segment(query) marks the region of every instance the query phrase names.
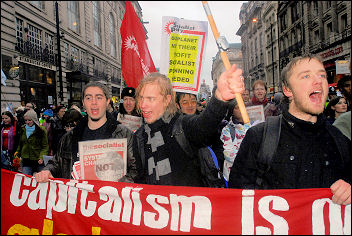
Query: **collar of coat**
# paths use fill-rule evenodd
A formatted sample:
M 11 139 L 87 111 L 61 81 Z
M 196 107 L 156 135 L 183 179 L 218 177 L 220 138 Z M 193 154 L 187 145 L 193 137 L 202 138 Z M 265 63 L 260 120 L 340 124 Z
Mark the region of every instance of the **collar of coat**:
M 78 141 L 80 141 L 83 134 L 84 129 L 88 126 L 88 116 L 84 116 L 77 125 L 72 131 L 73 137 L 73 142 L 71 143 L 78 143 Z M 120 122 L 114 119 L 112 115 L 108 112 L 106 112 L 107 122 L 106 120 L 107 127 L 109 127 L 106 131 L 109 136 L 114 132 L 119 124 L 121 124 Z

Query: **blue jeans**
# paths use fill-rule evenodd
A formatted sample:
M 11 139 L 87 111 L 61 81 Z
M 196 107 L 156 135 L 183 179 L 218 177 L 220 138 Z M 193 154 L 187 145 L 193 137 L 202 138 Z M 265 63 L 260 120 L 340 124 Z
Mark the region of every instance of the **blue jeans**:
M 41 165 L 37 164 L 39 165 L 31 166 L 22 166 L 22 173 L 28 175 L 33 175 L 34 172 L 39 172 L 44 168 L 44 164 Z

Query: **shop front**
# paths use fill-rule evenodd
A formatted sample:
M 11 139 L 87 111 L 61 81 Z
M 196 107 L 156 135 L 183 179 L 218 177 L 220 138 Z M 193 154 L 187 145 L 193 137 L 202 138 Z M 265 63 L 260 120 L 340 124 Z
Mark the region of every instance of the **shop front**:
M 50 107 L 50 105 L 57 105 L 57 101 L 55 73 L 56 67 L 46 63 L 40 62 L 35 60 L 20 56 L 18 60 L 21 101 L 28 102 L 32 102 L 36 104 L 39 109 L 46 108 Z
M 338 80 L 345 74 L 340 74 L 336 72 L 336 62 L 340 60 L 346 60 L 350 61 L 350 54 L 349 49 L 350 51 L 350 45 L 346 43 L 343 43 L 327 50 L 323 51 L 320 55 L 323 60 L 324 66 L 327 73 L 328 79 L 328 83 L 331 84 L 338 82 Z

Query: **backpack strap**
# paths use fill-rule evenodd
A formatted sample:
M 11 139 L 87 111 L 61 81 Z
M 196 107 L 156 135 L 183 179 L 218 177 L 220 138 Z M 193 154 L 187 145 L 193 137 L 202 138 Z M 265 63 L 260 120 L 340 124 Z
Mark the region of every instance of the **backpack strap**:
M 227 182 L 225 178 L 223 178 L 223 175 L 219 168 L 219 166 L 217 158 L 213 150 L 208 146 L 207 148 L 208 148 L 211 154 L 215 165 L 218 171 L 218 175 L 220 175 L 217 177 L 224 179 L 226 189 L 227 187 L 228 189 L 228 180 Z
M 172 137 L 176 137 L 175 138 L 177 142 L 181 147 L 182 149 L 188 156 L 193 157 L 194 153 L 194 152 L 191 146 L 185 136 L 182 126 L 182 119 L 183 115 L 180 115 L 175 122 L 172 129 Z
M 142 132 L 144 131 L 144 124 L 142 124 L 142 129 L 137 130 L 135 133 L 135 134 L 137 137 L 136 141 L 137 145 L 140 154 L 140 158 L 142 163 L 143 170 L 145 166 L 145 160 L 144 145 L 144 141 Z
M 256 183 L 256 189 L 257 187 L 261 188 L 263 184 L 263 178 L 265 173 L 270 169 L 270 165 L 273 157 L 276 151 L 279 141 L 281 131 L 282 115 L 277 116 L 273 116 L 267 117 L 264 127 L 262 141 L 259 150 L 257 160 L 259 166 L 258 171 L 259 172 L 257 176 Z
M 350 155 L 347 154 L 349 153 L 348 146 L 350 144 L 346 143 L 345 137 L 340 130 L 336 127 L 327 123 L 326 126 L 326 128 L 328 132 L 333 139 L 338 149 L 342 162 L 343 163 L 345 164 L 349 162 L 348 157 L 350 160 Z

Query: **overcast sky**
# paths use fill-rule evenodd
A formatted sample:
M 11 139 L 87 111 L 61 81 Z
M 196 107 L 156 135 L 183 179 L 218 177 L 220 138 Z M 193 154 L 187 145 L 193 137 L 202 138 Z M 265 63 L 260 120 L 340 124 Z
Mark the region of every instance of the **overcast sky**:
M 147 41 L 148 47 L 154 62 L 155 66 L 160 68 L 161 29 L 162 21 L 162 16 L 171 16 L 181 18 L 188 20 L 208 21 L 201 1 L 138 1 L 142 9 L 143 18 L 144 22 L 149 22 L 149 24 L 145 24 L 149 37 Z M 241 43 L 240 37 L 236 35 L 236 33 L 240 27 L 239 14 L 241 6 L 246 1 L 207 1 L 219 32 L 221 36 L 225 36 L 229 43 Z M 201 77 L 201 83 L 205 78 L 205 82 L 212 88 L 211 72 L 212 66 L 212 59 L 216 54 L 218 50 L 209 23 L 208 24 L 208 36 L 206 52 Z

